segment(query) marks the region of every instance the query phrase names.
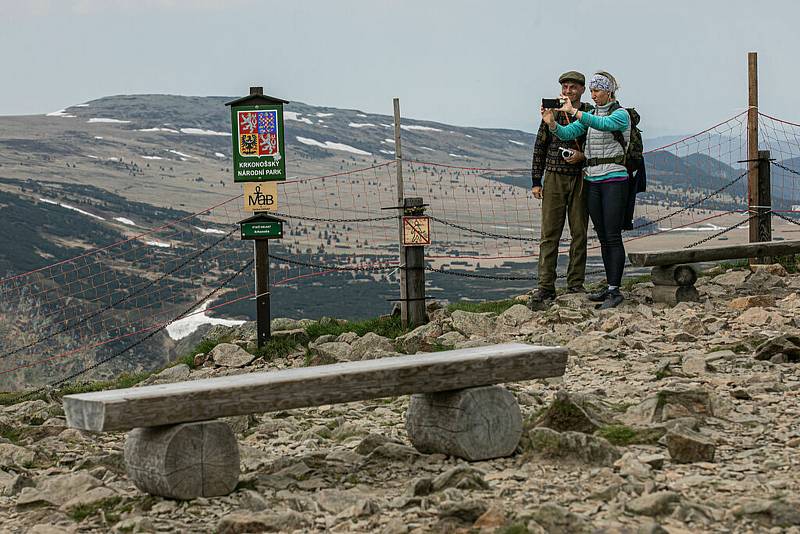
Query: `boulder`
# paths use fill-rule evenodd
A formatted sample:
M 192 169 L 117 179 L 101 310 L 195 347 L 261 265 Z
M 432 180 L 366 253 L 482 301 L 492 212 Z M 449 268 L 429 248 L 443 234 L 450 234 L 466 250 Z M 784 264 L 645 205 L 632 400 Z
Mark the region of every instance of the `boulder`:
M 191 370 L 188 365 L 182 363 L 177 365 L 167 368 L 156 374 L 149 377 L 139 385 L 145 385 L 169 383 L 179 382 L 188 380 Z
M 741 288 L 751 273 L 744 270 L 732 270 L 730 271 L 715 277 L 710 281 L 713 283 L 725 287 L 736 289 Z
M 769 274 L 780 277 L 785 277 L 789 275 L 785 267 L 779 263 L 774 263 L 772 264 L 751 264 L 750 267 L 751 272 L 758 272 L 763 271 Z
M 452 324 L 454 329 L 469 337 L 474 335 L 484 337 L 489 335 L 495 327 L 495 313 L 476 313 L 457 310 L 451 313 Z
M 395 348 L 394 343 L 389 339 L 369 331 L 363 336 L 353 341 L 351 345 L 352 347 L 351 360 L 361 360 L 374 358 L 375 353 L 381 353 L 394 352 Z
M 621 456 L 620 452 L 605 439 L 579 432 L 557 432 L 548 428 L 541 427 L 532 429 L 529 434 L 527 447 L 533 455 L 551 459 L 584 463 L 591 465 L 611 467 Z
M 352 344 L 355 340 L 359 339 L 359 335 L 354 332 L 345 332 L 336 337 L 335 341 L 343 343 Z
M 800 501 L 777 499 L 772 500 L 764 499 L 743 499 L 731 511 L 733 517 L 755 519 L 760 522 L 771 526 L 782 527 L 790 527 L 800 525 Z
M 771 295 L 753 295 L 751 296 L 746 296 L 735 298 L 729 302 L 729 306 L 734 309 L 742 311 L 756 307 L 770 307 L 775 306 L 776 302 L 775 297 Z
M 760 344 L 756 349 L 754 355 L 755 359 L 760 360 L 769 360 L 774 356 L 780 354 L 784 354 L 789 362 L 800 362 L 800 335 L 793 335 L 785 334 L 767 340 Z
M 768 325 L 775 326 L 781 326 L 787 322 L 779 313 L 769 311 L 761 307 L 753 307 L 742 312 L 740 316 L 733 320 L 733 324 L 742 327 L 759 327 Z
M 307 515 L 293 510 L 288 510 L 283 512 L 273 514 L 265 513 L 255 513 L 239 511 L 224 516 L 217 525 L 216 533 L 221 534 L 236 534 L 248 532 L 289 532 L 301 529 L 305 530 L 310 524 Z
M 230 343 L 220 343 L 210 351 L 209 356 L 218 366 L 235 368 L 242 367 L 252 362 L 256 357 L 238 346 Z
M 742 285 L 743 288 L 751 291 L 768 291 L 777 288 L 786 287 L 786 282 L 784 278 L 770 273 L 765 270 L 758 270 L 748 277 L 748 279 Z
M 598 397 L 590 394 L 570 393 L 564 390 L 559 390 L 551 404 L 533 424 L 537 427 L 544 427 L 561 432 L 566 431 L 573 431 L 591 434 L 603 426 L 616 423 L 610 406 Z
M 0 443 L 0 468 L 26 467 L 33 463 L 35 456 L 34 451 L 9 443 Z
M 463 490 L 484 490 L 489 488 L 489 484 L 483 478 L 485 473 L 468 465 L 460 464 L 442 473 L 433 479 L 431 486 L 431 491 L 436 492 L 441 491 L 447 488 L 455 488 Z
M 541 527 L 543 532 L 555 534 L 582 534 L 595 531 L 583 517 L 578 515 L 555 503 L 547 503 L 540 506 L 523 517 L 533 521 Z
M 625 415 L 625 420 L 634 424 L 645 425 L 663 423 L 669 420 L 687 417 L 699 417 L 714 416 L 714 398 L 710 392 L 703 388 L 694 388 L 692 389 L 665 389 L 646 399 L 639 404 L 629 408 Z
M 302 328 L 302 326 L 298 320 L 289 318 L 275 318 L 271 320 L 270 327 L 271 331 L 292 330 Z
M 534 313 L 526 306 L 522 304 L 515 304 L 498 316 L 496 325 L 498 329 L 507 330 L 517 328 L 530 320 L 534 317 Z
M 66 511 L 70 511 L 78 508 L 93 507 L 98 507 L 107 503 L 116 501 L 120 499 L 119 495 L 111 489 L 103 486 L 98 486 L 84 493 L 77 494 L 61 506 L 59 510 Z
M 436 338 L 436 342 L 442 345 L 447 347 L 451 347 L 457 344 L 466 340 L 465 336 L 459 332 L 455 331 L 451 331 L 444 334 Z
M 396 338 L 396 345 L 398 349 L 409 354 L 413 354 L 421 350 L 430 348 L 433 344 L 434 340 L 443 334 L 442 324 L 435 322 L 431 322 L 420 326 L 408 333 Z
M 40 482 L 36 488 L 24 488 L 18 497 L 17 505 L 25 505 L 45 502 L 57 506 L 65 504 L 77 495 L 84 494 L 101 485 L 100 481 L 83 470 L 78 472 L 46 477 Z
M 636 515 L 655 516 L 665 515 L 671 512 L 680 501 L 680 494 L 673 491 L 660 491 L 652 493 L 646 494 L 625 503 L 625 510 Z
M 315 345 L 312 351 L 316 354 L 323 358 L 338 361 L 351 361 L 352 348 L 349 344 L 341 342 L 332 341 Z
M 712 440 L 694 431 L 687 428 L 678 426 L 669 430 L 666 435 L 667 446 L 672 460 L 678 463 L 709 462 L 713 462 L 715 454 L 716 446 Z

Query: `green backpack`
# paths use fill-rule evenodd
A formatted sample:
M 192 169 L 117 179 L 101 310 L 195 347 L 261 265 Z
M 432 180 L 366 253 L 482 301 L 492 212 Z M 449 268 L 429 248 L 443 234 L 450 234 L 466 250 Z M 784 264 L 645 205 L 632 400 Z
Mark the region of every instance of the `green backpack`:
M 630 117 L 631 123 L 630 142 L 626 145 L 623 133 L 619 131 L 612 132 L 615 140 L 621 144 L 624 154 L 622 165 L 624 165 L 630 174 L 636 173 L 643 165 L 644 160 L 643 155 L 643 143 L 641 131 L 638 127 L 640 120 L 640 116 L 634 108 L 625 108 L 628 112 Z M 609 114 L 622 107 L 618 102 L 614 102 L 609 110 Z

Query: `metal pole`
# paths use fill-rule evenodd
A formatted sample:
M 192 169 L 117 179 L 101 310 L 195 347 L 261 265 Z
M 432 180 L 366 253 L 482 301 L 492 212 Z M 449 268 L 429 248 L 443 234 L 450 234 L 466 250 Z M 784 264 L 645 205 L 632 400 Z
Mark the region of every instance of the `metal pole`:
M 269 262 L 268 239 L 254 239 L 255 247 L 255 269 L 257 302 L 257 345 L 260 349 L 265 343 L 269 341 L 271 336 L 270 327 L 270 297 L 269 274 Z
M 757 52 L 749 52 L 748 57 L 748 109 L 747 134 L 748 196 L 748 213 L 751 218 L 749 222 L 749 242 L 759 242 L 759 217 L 752 217 L 759 212 L 757 207 L 762 205 L 759 195 L 759 170 L 760 166 L 758 148 L 758 86 L 757 63 Z
M 401 137 L 400 108 L 399 98 L 393 98 L 396 169 L 397 205 L 399 211 L 404 206 L 404 192 L 402 160 Z M 401 322 L 404 327 L 409 325 L 408 297 L 405 255 L 405 248 L 403 244 L 403 228 L 402 217 L 398 217 L 399 255 L 400 300 L 401 318 Z

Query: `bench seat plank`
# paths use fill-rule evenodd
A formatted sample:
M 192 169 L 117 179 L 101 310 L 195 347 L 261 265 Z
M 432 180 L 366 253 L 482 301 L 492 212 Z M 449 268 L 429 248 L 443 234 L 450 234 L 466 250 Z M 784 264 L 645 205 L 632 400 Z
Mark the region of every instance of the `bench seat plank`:
M 427 393 L 564 375 L 568 350 L 562 347 L 548 347 L 511 343 L 498 345 L 302 368 L 228 376 L 175 383 L 70 395 L 63 398 L 67 422 L 70 427 L 97 432 L 113 431 L 214 419 L 222 417 L 355 401 L 417 393 Z
M 777 256 L 800 253 L 800 240 L 784 240 L 732 245 L 713 246 L 700 248 L 653 251 L 633 252 L 627 254 L 632 264 L 639 267 L 683 264 L 700 262 Z

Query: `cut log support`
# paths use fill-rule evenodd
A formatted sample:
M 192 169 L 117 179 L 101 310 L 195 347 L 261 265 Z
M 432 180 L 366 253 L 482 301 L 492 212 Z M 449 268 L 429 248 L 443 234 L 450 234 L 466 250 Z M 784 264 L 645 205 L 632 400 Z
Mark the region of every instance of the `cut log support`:
M 485 386 L 444 392 L 412 395 L 407 414 L 406 426 L 411 442 L 418 451 L 425 453 L 442 453 L 462 458 L 469 461 L 475 461 L 508 456 L 514 453 L 522 433 L 522 419 L 519 407 L 513 395 L 501 386 Z
M 698 274 L 694 267 L 690 265 L 680 264 L 681 265 L 657 266 L 653 267 L 651 271 L 651 277 L 653 284 L 657 285 L 676 286 L 693 286 L 697 280 Z
M 155 495 L 177 499 L 188 499 L 226 495 L 232 492 L 237 485 L 240 471 L 238 446 L 235 436 L 227 423 L 220 421 L 203 421 L 176 425 L 133 429 L 127 437 L 124 449 L 124 456 L 128 477 L 140 490 Z
M 680 302 L 700 301 L 698 290 L 693 286 L 659 285 L 654 285 L 652 292 L 653 301 L 658 302 L 665 303 L 673 306 Z

